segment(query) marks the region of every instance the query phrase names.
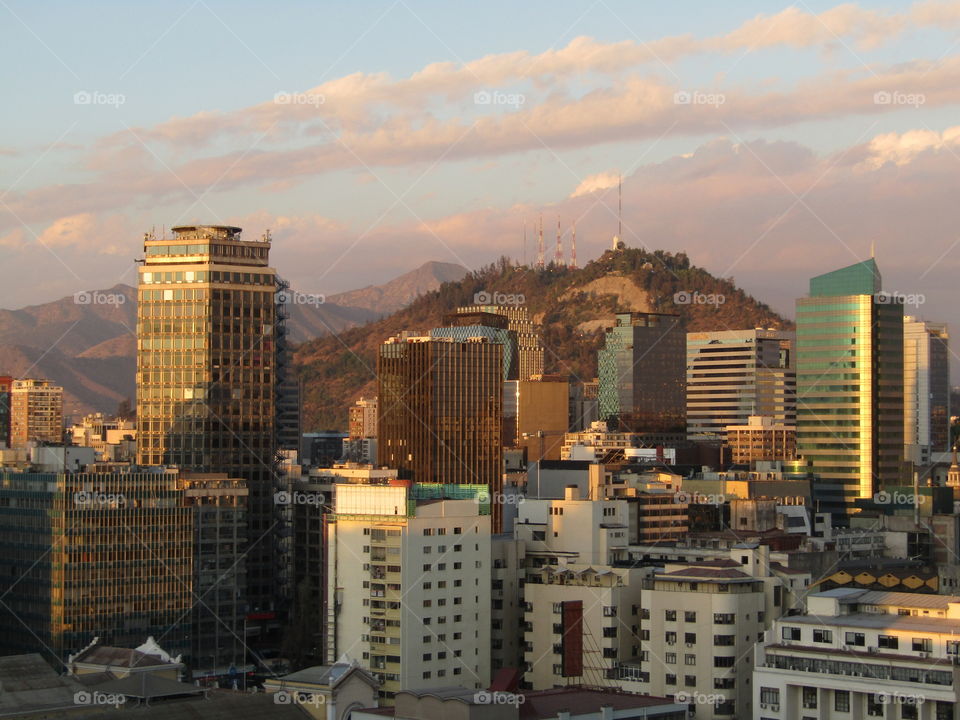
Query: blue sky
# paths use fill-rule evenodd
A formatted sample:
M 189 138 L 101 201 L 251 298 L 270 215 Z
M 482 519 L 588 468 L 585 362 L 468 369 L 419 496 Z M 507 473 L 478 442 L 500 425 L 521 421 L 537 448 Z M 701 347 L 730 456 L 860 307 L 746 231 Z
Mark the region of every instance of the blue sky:
M 0 79 L 8 110 L 0 121 L 0 243 L 12 261 L 0 268 L 0 307 L 17 307 L 131 279 L 141 231 L 179 222 L 238 222 L 254 233 L 274 229 L 274 264 L 305 291 L 330 294 L 387 279 L 431 258 L 476 267 L 506 253 L 520 256 L 520 226 L 543 212 L 546 226 L 577 221 L 580 260 L 599 255 L 615 228 L 609 178 L 623 172 L 627 243 L 684 252 L 717 275 L 728 275 L 787 315 L 809 276 L 854 261 L 874 242 L 893 290 L 925 289 L 931 298 L 922 311 L 950 320 L 949 281 L 958 268 L 954 211 L 946 190 L 955 180 L 960 156 L 955 136 L 960 4 L 943 0 L 914 3 L 644 3 L 607 1 L 591 3 L 234 3 L 200 1 L 161 3 L 7 3 L 0 5 L 0 59 L 9 70 Z M 712 108 L 676 106 L 675 90 L 722 94 L 725 104 Z M 276 106 L 277 93 L 322 93 L 325 103 L 312 108 Z M 477 90 L 523 95 L 521 106 L 477 105 Z M 123 99 L 119 104 L 75 104 L 77 92 Z M 876 105 L 875 90 L 924 99 Z M 534 59 L 531 66 L 511 72 L 510 53 Z

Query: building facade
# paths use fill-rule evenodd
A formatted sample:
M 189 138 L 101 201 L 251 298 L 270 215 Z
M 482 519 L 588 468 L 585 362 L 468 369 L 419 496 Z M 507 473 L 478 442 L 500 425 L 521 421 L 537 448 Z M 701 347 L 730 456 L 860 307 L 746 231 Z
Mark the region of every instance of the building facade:
M 730 451 L 730 460 L 735 464 L 744 464 L 749 465 L 762 462 L 794 460 L 796 456 L 796 425 L 785 425 L 768 416 L 750 416 L 746 424 L 726 426 L 726 444 Z
M 796 420 L 796 377 L 793 354 L 796 333 L 778 330 L 753 329 L 686 333 L 686 398 L 687 432 L 692 435 L 723 436 L 728 425 L 744 425 L 752 414 L 772 417 L 778 424 L 793 425 Z
M 505 316 L 508 320 L 507 329 L 516 335 L 518 360 L 516 374 L 508 379 L 526 380 L 535 375 L 543 375 L 545 368 L 541 324 L 532 319 L 526 306 L 521 304 L 505 305 L 483 305 L 479 304 L 457 308 L 457 314 L 465 314 L 481 312 Z
M 622 429 L 634 432 L 668 433 L 685 431 L 685 382 L 683 362 L 686 338 L 680 315 L 634 312 L 616 314 L 614 327 L 607 329 L 604 347 L 598 352 L 599 398 L 600 420 L 617 424 Z
M 22 446 L 31 441 L 59 444 L 63 442 L 64 427 L 63 420 L 63 389 L 46 380 L 24 379 L 12 381 L 10 397 L 11 446 Z
M 944 452 L 949 449 L 950 435 L 950 415 L 949 336 L 946 324 L 920 321 L 907 315 L 904 319 L 904 438 L 906 459 L 918 465 L 930 464 L 932 453 Z
M 885 486 L 900 483 L 904 453 L 903 420 L 903 308 L 899 298 L 881 294 L 881 276 L 873 259 L 810 279 L 810 296 L 797 300 L 797 454 L 812 465 L 812 470 L 820 477 L 815 488 L 822 509 L 837 513 L 847 512 L 857 498 L 870 498 Z

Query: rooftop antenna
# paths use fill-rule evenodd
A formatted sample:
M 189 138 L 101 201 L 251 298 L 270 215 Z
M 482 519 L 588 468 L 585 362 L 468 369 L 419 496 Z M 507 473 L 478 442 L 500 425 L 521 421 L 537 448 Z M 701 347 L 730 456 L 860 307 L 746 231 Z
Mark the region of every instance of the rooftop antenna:
M 871 240 L 870 252 L 870 256 L 871 258 L 875 258 L 875 240 Z
M 571 269 L 577 269 L 576 246 L 576 225 L 574 220 L 572 228 L 571 253 L 571 259 L 569 267 Z
M 618 233 L 614 237 L 612 243 L 612 249 L 615 251 L 621 249 L 622 243 L 622 175 L 618 172 Z
M 526 246 L 527 242 L 526 225 L 526 220 L 524 216 L 522 225 L 523 229 L 522 233 L 523 237 L 522 252 L 522 262 L 523 266 L 526 266 Z
M 560 218 L 558 214 L 556 241 L 557 240 L 554 262 L 557 267 L 563 266 L 563 258 L 561 234 L 561 229 Z
M 540 270 L 544 268 L 544 258 L 545 252 L 543 236 L 543 231 L 542 214 L 541 212 L 539 220 L 538 254 L 537 266 Z

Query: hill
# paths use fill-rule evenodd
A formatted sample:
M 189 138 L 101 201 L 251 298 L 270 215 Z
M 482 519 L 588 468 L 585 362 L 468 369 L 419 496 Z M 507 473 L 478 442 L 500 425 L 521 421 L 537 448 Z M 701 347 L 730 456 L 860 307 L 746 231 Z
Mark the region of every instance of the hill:
M 792 324 L 736 287 L 732 279 L 720 279 L 691 264 L 685 254 L 628 249 L 608 252 L 582 269 L 555 268 L 537 269 L 515 266 L 504 260 L 437 288 L 398 312 L 367 325 L 304 343 L 296 351 L 295 364 L 305 384 L 304 431 L 346 427 L 347 409 L 358 396 L 375 394 L 376 351 L 385 339 L 403 330 L 426 331 L 440 324 L 443 315 L 459 306 L 472 304 L 478 293 L 522 295 L 532 315 L 543 324 L 547 372 L 561 373 L 584 379 L 596 377 L 596 350 L 602 345 L 603 329 L 611 324 L 613 313 L 627 311 L 679 312 L 690 331 L 737 329 L 758 327 L 789 328 Z
M 328 297 L 327 301 L 343 306 L 366 309 L 381 317 L 401 309 L 423 294 L 437 288 L 440 284 L 459 280 L 468 274 L 469 270 L 461 265 L 431 261 L 382 285 L 374 285 Z

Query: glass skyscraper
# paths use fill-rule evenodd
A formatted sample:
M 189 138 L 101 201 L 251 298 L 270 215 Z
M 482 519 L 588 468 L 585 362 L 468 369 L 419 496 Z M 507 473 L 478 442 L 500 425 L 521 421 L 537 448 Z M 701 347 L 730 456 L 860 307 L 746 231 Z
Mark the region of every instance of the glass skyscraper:
M 841 513 L 849 511 L 857 498 L 870 498 L 885 486 L 899 484 L 903 478 L 903 306 L 898 298 L 881 294 L 881 276 L 873 258 L 811 279 L 809 297 L 797 300 L 797 454 L 812 464 L 812 471 L 819 476 L 815 494 L 821 510 Z

